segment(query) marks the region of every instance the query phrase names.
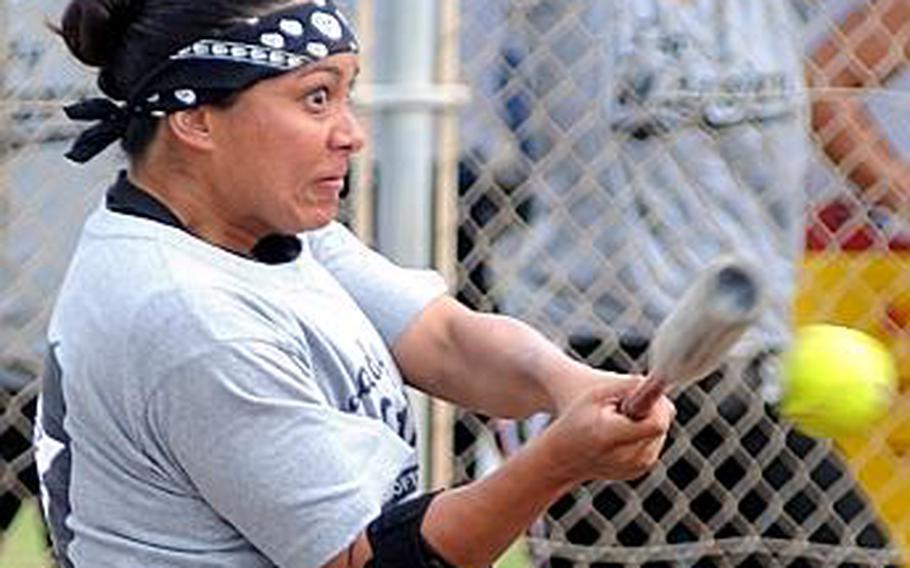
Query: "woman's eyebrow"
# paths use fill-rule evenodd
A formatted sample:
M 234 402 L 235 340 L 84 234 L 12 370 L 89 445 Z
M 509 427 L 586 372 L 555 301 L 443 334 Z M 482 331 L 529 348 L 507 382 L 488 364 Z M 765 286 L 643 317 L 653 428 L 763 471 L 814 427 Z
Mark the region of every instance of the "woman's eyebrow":
M 345 75 L 344 70 L 340 66 L 330 63 L 323 62 L 311 65 L 308 65 L 298 71 L 297 73 L 300 78 L 306 77 L 314 73 L 323 72 L 327 72 L 335 76 L 340 79 Z M 360 71 L 360 67 L 356 66 L 352 74 L 353 80 L 359 76 Z

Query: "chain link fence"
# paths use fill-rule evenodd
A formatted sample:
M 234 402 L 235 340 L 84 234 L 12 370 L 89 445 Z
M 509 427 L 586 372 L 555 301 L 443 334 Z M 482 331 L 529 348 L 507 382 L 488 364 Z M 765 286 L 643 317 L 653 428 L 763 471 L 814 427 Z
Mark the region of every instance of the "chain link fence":
M 459 181 L 458 293 L 461 300 L 477 309 L 509 313 L 531 322 L 576 357 L 609 370 L 645 372 L 648 338 L 696 269 L 719 252 L 736 248 L 756 255 L 766 269 L 775 306 L 722 371 L 675 397 L 679 415 L 660 463 L 653 473 L 632 483 L 590 482 L 558 501 L 532 530 L 528 542 L 533 562 L 541 566 L 896 566 L 910 544 L 908 427 L 910 255 L 910 136 L 910 20 L 906 3 L 879 1 L 671 1 L 461 0 L 462 74 L 475 96 L 462 115 Z M 864 329 L 887 342 L 900 362 L 903 389 L 891 414 L 861 439 L 821 440 L 806 436 L 775 414 L 775 361 L 791 325 L 820 320 Z M 477 477 L 547 424 L 547 416 L 516 423 L 460 414 L 454 433 L 455 471 L 461 481 Z
M 84 217 L 99 198 L 115 166 L 109 158 L 84 169 L 70 166 L 60 158 L 76 130 L 60 112 L 62 104 L 89 94 L 92 84 L 87 74 L 68 61 L 46 23 L 46 17 L 58 14 L 59 5 L 45 1 L 0 1 L 0 154 L 0 555 L 6 547 L 2 535 L 38 491 L 30 439 L 43 357 L 43 335 L 57 287 L 62 278 L 78 230 Z

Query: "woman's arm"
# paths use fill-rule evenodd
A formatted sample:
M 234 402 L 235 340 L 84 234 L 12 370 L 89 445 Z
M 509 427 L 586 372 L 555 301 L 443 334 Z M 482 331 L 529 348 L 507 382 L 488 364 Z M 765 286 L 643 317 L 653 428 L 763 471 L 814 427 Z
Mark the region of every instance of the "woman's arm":
M 530 326 L 510 317 L 473 312 L 447 296 L 436 300 L 421 312 L 394 344 L 392 352 L 407 381 L 416 388 L 464 407 L 497 417 L 524 417 L 539 411 L 560 412 L 580 393 L 607 379 L 617 379 L 621 376 L 595 370 L 570 358 Z
M 549 428 L 525 446 L 489 476 L 459 488 L 443 492 L 431 502 L 420 524 L 421 535 L 435 552 L 450 564 L 461 568 L 489 566 L 553 502 L 577 483 L 594 478 L 617 480 L 635 478 L 646 472 L 657 460 L 674 414 L 671 403 L 663 397 L 643 421 L 633 422 L 617 412 L 618 403 L 637 383 L 635 379 L 604 382 L 579 395 Z M 377 553 L 366 533 L 361 533 L 352 545 L 336 557 L 326 568 L 360 568 Z

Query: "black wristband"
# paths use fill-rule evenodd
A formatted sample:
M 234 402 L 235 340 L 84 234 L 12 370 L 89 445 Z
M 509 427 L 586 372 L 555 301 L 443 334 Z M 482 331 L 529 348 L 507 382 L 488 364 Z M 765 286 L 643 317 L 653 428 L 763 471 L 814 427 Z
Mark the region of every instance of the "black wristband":
M 370 524 L 367 529 L 367 536 L 373 552 L 373 558 L 366 564 L 366 568 L 455 568 L 437 553 L 426 541 L 421 531 L 422 521 L 431 502 L 440 493 L 437 491 L 412 499 L 389 508 Z

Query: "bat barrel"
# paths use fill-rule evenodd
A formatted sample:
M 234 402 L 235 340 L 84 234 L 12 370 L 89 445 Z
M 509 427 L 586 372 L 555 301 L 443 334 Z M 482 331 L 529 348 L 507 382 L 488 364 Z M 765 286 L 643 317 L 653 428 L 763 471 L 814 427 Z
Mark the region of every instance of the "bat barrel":
M 718 267 L 712 278 L 714 293 L 709 295 L 711 306 L 716 314 L 723 319 L 741 321 L 751 321 L 757 313 L 761 304 L 762 294 L 760 283 L 755 268 L 740 261 L 731 261 Z
M 741 257 L 730 256 L 721 258 L 705 270 L 686 292 L 673 311 L 658 328 L 649 351 L 651 377 L 623 402 L 619 409 L 634 420 L 646 416 L 650 408 L 669 387 L 681 387 L 701 378 L 720 366 L 726 354 L 760 315 L 765 299 L 764 285 L 757 265 Z

